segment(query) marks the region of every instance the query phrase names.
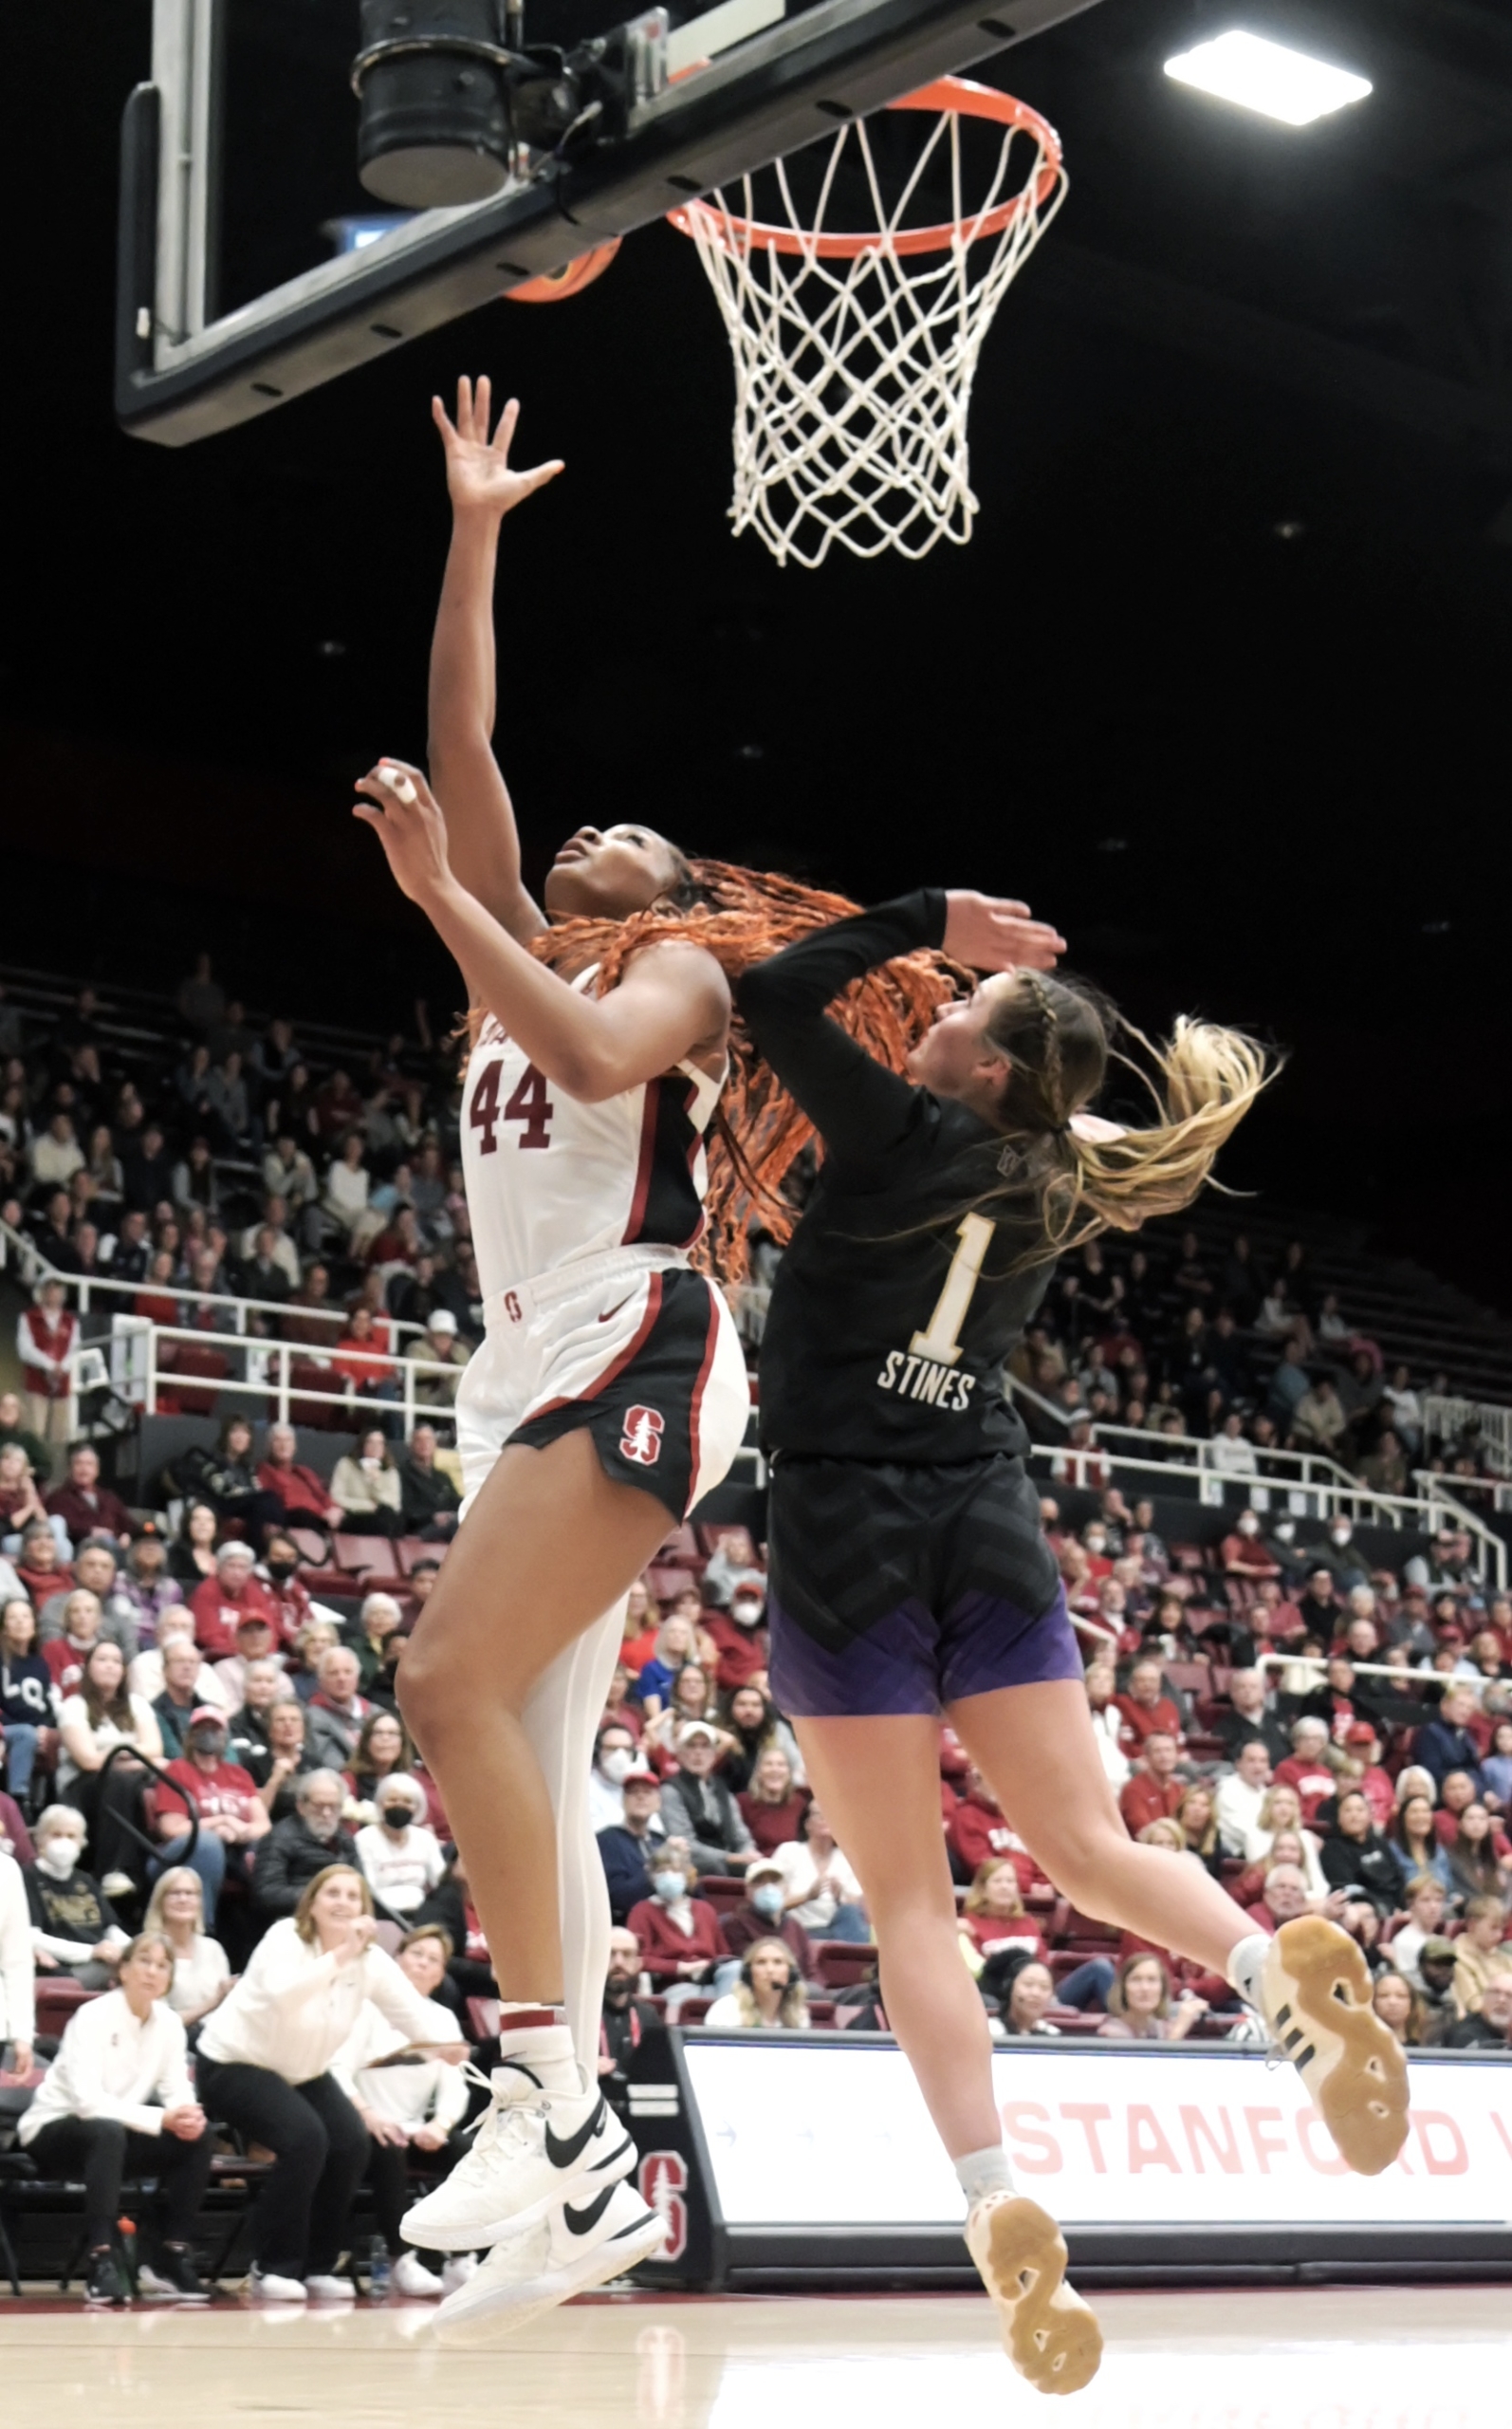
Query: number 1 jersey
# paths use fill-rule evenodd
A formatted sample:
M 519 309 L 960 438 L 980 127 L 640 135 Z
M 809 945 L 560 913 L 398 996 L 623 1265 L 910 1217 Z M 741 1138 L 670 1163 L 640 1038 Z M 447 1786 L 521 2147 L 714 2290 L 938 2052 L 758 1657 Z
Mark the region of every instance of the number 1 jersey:
M 461 1127 L 465 1186 L 484 1300 L 518 1284 L 627 1245 L 662 1246 L 672 1252 L 691 1248 L 704 1231 L 707 1178 L 705 1138 L 723 1083 L 688 1062 L 645 1084 L 593 1104 L 575 1099 L 537 1069 L 489 1015 L 467 1065 Z M 596 973 L 590 969 L 574 983 L 585 990 Z
M 764 1445 L 775 1453 L 866 1461 L 950 1463 L 998 1452 L 1023 1456 L 1030 1438 L 1003 1384 L 1003 1365 L 1045 1293 L 1052 1266 L 1020 1263 L 1038 1239 L 1025 1205 L 1002 1195 L 1003 1137 L 957 1101 L 936 1097 L 875 1061 L 826 1015 L 826 1006 L 866 970 L 943 939 L 945 896 L 929 889 L 809 935 L 740 977 L 735 1000 L 757 1047 L 818 1128 L 824 1155 L 814 1192 L 777 1270 L 760 1354 L 760 1422 Z

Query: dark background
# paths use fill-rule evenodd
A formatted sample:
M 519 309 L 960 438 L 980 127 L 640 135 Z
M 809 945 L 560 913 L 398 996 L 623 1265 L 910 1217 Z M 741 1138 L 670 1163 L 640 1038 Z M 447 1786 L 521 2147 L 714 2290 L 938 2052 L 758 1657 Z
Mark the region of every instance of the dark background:
M 468 369 L 524 398 L 521 455 L 563 454 L 567 475 L 507 526 L 499 600 L 500 748 L 535 868 L 580 820 L 649 819 L 691 848 L 779 865 L 871 898 L 929 879 L 1021 893 L 1067 930 L 1075 956 L 1147 1024 L 1196 1008 L 1274 1035 L 1293 1058 L 1229 1169 L 1285 1203 L 1337 1211 L 1512 1310 L 1498 1204 L 1509 1019 L 1503 914 L 1512 566 L 1512 24 L 1463 0 L 1345 0 L 1328 10 L 1116 0 L 984 70 L 1055 118 L 1067 145 L 1071 198 L 988 339 L 970 417 L 977 536 L 927 561 L 778 570 L 756 539 L 728 536 L 730 376 L 725 341 L 691 246 L 664 226 L 633 237 L 602 282 L 562 306 L 494 306 L 246 429 L 176 452 L 120 436 L 109 404 L 117 121 L 149 57 L 149 0 L 14 12 L 6 37 L 19 182 L 8 268 L 6 592 L 0 696 L 7 767 L 5 961 L 170 989 L 202 942 L 250 1005 L 390 1024 L 419 992 L 449 1011 L 455 981 L 348 814 L 351 779 L 381 751 L 423 757 L 426 646 L 449 524 L 429 395 Z M 357 15 L 346 0 L 232 0 L 224 303 L 323 257 L 322 218 L 362 206 L 344 75 Z M 1300 133 L 1235 113 L 1169 83 L 1160 61 L 1230 21 L 1302 42 L 1374 77 L 1371 101 Z

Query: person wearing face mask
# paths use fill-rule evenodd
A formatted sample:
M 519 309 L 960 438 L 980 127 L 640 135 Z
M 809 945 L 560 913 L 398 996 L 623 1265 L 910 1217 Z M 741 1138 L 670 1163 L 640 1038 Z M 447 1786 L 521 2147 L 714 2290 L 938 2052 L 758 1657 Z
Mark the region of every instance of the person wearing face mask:
M 1347 1516 L 1336 1515 L 1329 1522 L 1326 1548 L 1318 1556 L 1330 1570 L 1340 1592 L 1347 1595 L 1352 1589 L 1370 1583 L 1367 1563 L 1355 1537 L 1353 1522 Z
M 299 1555 L 297 1548 L 289 1537 L 276 1533 L 268 1537 L 257 1574 L 271 1610 L 276 1644 L 291 1650 L 313 1613 L 319 1608 L 298 1576 Z
M 297 1785 L 294 1814 L 271 1826 L 257 1847 L 252 1879 L 252 1906 L 262 1924 L 294 1914 L 304 1887 L 325 1867 L 335 1863 L 358 1869 L 355 1841 L 341 1826 L 346 1792 L 341 1774 L 325 1768 L 307 1771 Z
M 628 2108 L 629 2086 L 624 2067 L 626 2059 L 639 2044 L 645 2030 L 662 2021 L 655 2006 L 638 1996 L 642 1967 L 640 1945 L 635 1934 L 622 1925 L 611 1932 L 608 1967 L 603 1993 L 599 2037 L 599 2079 L 606 2099 L 622 2112 Z
M 779 1938 L 788 1950 L 799 1976 L 812 1981 L 815 1969 L 812 1938 L 796 1916 L 786 1913 L 786 1880 L 781 1863 L 765 1858 L 751 1866 L 746 1877 L 746 1895 L 742 1902 L 720 1918 L 728 1947 L 735 1957 L 744 1957 L 755 1940 Z
M 633 1907 L 626 1923 L 638 1941 L 655 1990 L 665 1994 L 667 2016 L 672 2019 L 688 1998 L 700 1995 L 721 1961 L 729 1959 L 730 1952 L 714 1907 L 692 1895 L 693 1870 L 687 1842 L 670 1837 L 656 1856 L 651 1875 L 652 1897 Z
M 624 1820 L 623 1786 L 631 1771 L 639 1768 L 634 1738 L 628 1727 L 611 1721 L 600 1726 L 595 1745 L 594 1761 L 588 1783 L 590 1826 L 596 1836 L 602 1830 L 618 1827 Z
M 1219 1557 L 1224 1572 L 1244 1582 L 1254 1583 L 1263 1578 L 1278 1578 L 1282 1573 L 1270 1548 L 1263 1540 L 1259 1514 L 1251 1509 L 1239 1512 L 1233 1530 L 1222 1541 Z
M 740 1572 L 733 1580 L 728 1607 L 707 1611 L 701 1623 L 718 1652 L 718 1687 L 727 1695 L 765 1676 L 768 1658 L 767 1633 L 765 1626 L 765 1580 L 758 1570 Z M 706 1576 L 706 1587 L 712 1575 L 712 1563 Z
M 94 1992 L 112 1987 L 120 1953 L 128 1939 L 104 1891 L 81 1863 L 84 1841 L 83 1818 L 72 1806 L 53 1805 L 45 1809 L 35 1826 L 36 1860 L 22 1869 L 37 1972 L 65 1976 Z
M 378 1784 L 375 1798 L 376 1819 L 356 1832 L 358 1861 L 380 1915 L 405 1922 L 437 1888 L 447 1869 L 439 1843 L 425 1822 L 429 1805 L 421 1782 L 407 1773 L 388 1773 Z

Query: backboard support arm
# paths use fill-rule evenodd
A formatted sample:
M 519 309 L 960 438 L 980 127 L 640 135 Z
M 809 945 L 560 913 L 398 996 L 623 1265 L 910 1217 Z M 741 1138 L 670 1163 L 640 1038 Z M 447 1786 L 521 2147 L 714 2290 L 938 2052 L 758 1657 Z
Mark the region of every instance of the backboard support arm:
M 486 203 L 419 213 L 360 251 L 321 264 L 221 318 L 213 317 L 224 0 L 154 0 L 153 78 L 128 98 L 122 131 L 116 404 L 127 431 L 175 447 L 238 425 L 474 309 L 522 282 L 559 269 L 589 246 L 628 233 L 685 201 L 833 132 L 838 119 L 866 115 L 937 76 L 961 70 L 1096 5 L 1097 0 L 829 0 L 780 22 L 630 109 L 622 139 L 511 182 Z

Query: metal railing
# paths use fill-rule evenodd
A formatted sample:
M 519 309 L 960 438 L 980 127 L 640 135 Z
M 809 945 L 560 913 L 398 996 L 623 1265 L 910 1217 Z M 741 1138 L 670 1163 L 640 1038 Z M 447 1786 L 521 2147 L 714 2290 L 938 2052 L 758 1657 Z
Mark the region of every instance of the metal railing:
M 1495 1486 L 1497 1509 L 1508 1506 L 1502 1496 L 1512 1477 L 1512 1408 L 1449 1395 L 1427 1394 L 1423 1401 L 1425 1437 L 1447 1446 L 1467 1433 L 1476 1435 L 1492 1475 L 1487 1481 Z
M 335 1367 L 332 1356 L 304 1344 L 246 1336 L 209 1334 L 195 1327 L 158 1325 L 145 1318 L 117 1316 L 110 1340 L 111 1363 L 108 1380 L 119 1395 L 150 1415 L 158 1415 L 161 1392 L 236 1393 L 268 1403 L 267 1413 L 276 1422 L 289 1423 L 291 1407 L 313 1404 L 357 1417 L 369 1412 L 375 1424 L 401 1411 L 406 1440 L 418 1421 L 449 1418 L 452 1400 L 427 1401 L 418 1397 L 421 1380 L 434 1376 L 459 1382 L 463 1368 L 433 1360 L 342 1346 L 341 1365 L 374 1370 L 374 1382 L 392 1382 L 395 1388 L 365 1392 Z M 243 1371 L 217 1375 L 178 1366 L 163 1345 L 181 1344 L 220 1351 L 230 1362 L 239 1356 Z M 294 1367 L 317 1368 L 332 1377 L 329 1387 L 319 1385 L 309 1374 L 294 1381 Z M 90 1344 L 99 1353 L 105 1344 Z

